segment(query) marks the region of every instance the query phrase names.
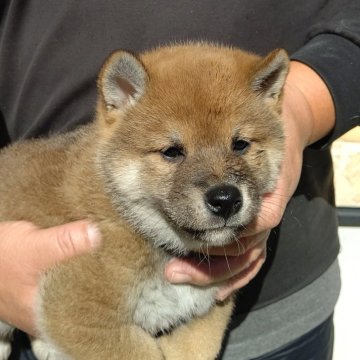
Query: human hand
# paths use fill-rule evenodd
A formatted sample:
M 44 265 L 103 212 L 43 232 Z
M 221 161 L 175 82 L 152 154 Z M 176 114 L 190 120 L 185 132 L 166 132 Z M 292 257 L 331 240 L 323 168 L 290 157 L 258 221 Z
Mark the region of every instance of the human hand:
M 36 335 L 35 322 L 35 304 L 39 281 L 42 274 L 57 263 L 73 256 L 87 252 L 99 246 L 100 236 L 96 227 L 85 221 L 79 221 L 45 229 L 40 229 L 31 223 L 23 221 L 14 222 L 0 222 L 0 319 L 32 335 Z
M 209 249 L 209 255 L 218 255 L 207 258 L 207 254 L 202 255 L 206 261 L 196 261 L 196 259 L 173 259 L 165 266 L 165 276 L 171 283 L 189 283 L 201 286 L 222 282 L 225 284 L 218 290 L 217 299 L 223 300 L 236 290 L 244 286 L 256 276 L 266 258 L 266 243 L 271 230 L 279 224 L 282 218 L 286 207 L 297 186 L 301 172 L 303 151 L 306 146 L 326 135 L 334 125 L 334 112 L 332 100 L 326 86 L 315 72 L 305 65 L 296 62 L 292 62 L 289 75 L 285 85 L 282 109 L 285 137 L 285 151 L 281 169 L 275 189 L 270 193 L 264 195 L 260 211 L 252 223 L 248 225 L 242 236 L 236 243 L 220 248 Z

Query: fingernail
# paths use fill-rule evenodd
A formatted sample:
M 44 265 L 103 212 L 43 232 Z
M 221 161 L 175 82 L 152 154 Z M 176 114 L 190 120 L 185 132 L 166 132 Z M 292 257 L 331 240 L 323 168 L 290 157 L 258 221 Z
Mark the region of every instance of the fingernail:
M 183 283 L 187 283 L 191 282 L 192 279 L 191 279 L 190 275 L 182 273 L 177 272 L 173 271 L 170 280 L 171 283 L 178 284 Z
M 100 245 L 101 241 L 101 234 L 97 226 L 93 224 L 89 224 L 87 228 L 87 232 L 89 241 L 92 248 L 96 248 Z

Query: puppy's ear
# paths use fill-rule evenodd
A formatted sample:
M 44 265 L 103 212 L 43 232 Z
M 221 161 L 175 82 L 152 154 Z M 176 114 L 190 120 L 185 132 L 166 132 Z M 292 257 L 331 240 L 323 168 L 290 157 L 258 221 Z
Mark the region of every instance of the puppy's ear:
M 98 86 L 100 95 L 107 110 L 118 109 L 126 110 L 129 107 L 133 106 L 141 97 L 144 93 L 148 80 L 148 76 L 144 67 L 140 61 L 133 55 L 125 51 L 121 51 L 114 52 L 108 59 L 103 66 L 98 81 Z
M 263 97 L 266 102 L 270 105 L 276 106 L 281 98 L 284 84 L 289 68 L 289 59 L 285 50 L 279 49 L 273 51 L 260 61 L 256 67 L 252 77 L 251 78 L 251 89 L 256 93 Z

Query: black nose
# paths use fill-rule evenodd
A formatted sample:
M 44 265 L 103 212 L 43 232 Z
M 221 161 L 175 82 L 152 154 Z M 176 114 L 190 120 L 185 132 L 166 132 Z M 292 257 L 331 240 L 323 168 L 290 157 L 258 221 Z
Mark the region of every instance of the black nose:
M 238 212 L 242 205 L 242 197 L 240 192 L 236 186 L 230 185 L 220 185 L 210 188 L 205 194 L 205 201 L 206 205 L 214 214 L 227 219 L 233 215 Z

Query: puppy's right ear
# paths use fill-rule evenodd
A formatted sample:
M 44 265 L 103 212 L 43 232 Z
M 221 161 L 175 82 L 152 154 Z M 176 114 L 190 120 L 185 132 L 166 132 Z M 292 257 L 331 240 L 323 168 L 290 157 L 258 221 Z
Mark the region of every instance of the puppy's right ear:
M 128 52 L 120 50 L 111 55 L 102 67 L 98 81 L 98 87 L 103 102 L 107 110 L 118 109 L 125 110 L 133 105 L 141 98 L 145 91 L 146 85 L 148 81 L 148 75 L 143 65 L 135 56 Z
M 253 91 L 263 98 L 266 103 L 275 107 L 280 106 L 281 99 L 286 78 L 289 68 L 289 58 L 284 49 L 278 49 L 273 51 L 260 61 L 255 68 L 255 72 L 252 76 L 251 83 L 251 87 Z

